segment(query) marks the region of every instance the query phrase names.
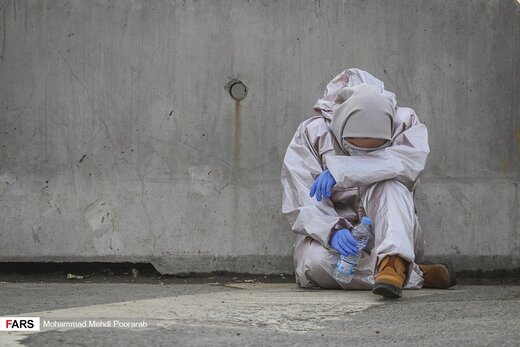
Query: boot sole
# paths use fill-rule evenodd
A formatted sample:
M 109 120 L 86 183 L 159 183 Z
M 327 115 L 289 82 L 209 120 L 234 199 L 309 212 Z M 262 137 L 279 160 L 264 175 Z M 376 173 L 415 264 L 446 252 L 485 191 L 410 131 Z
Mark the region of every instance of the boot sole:
M 456 273 L 453 266 L 450 262 L 441 263 L 447 267 L 450 277 L 450 287 L 451 287 L 457 284 Z
M 400 298 L 402 295 L 402 288 L 399 288 L 390 284 L 384 283 L 375 283 L 373 287 L 372 293 L 378 295 L 380 295 L 387 298 Z

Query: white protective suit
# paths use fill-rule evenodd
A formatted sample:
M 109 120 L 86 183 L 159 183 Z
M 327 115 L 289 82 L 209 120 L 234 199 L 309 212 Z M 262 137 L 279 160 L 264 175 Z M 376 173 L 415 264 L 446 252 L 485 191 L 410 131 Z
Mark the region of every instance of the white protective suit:
M 427 128 L 418 118 L 412 108 L 396 106 L 393 124 L 392 145 L 360 156 L 351 156 L 343 151 L 331 129 L 332 111 L 337 94 L 342 88 L 367 83 L 395 99 L 395 94 L 385 90 L 383 82 L 363 70 L 352 68 L 344 71 L 329 82 L 323 97 L 316 102 L 314 109 L 318 115 L 303 121 L 298 127 L 286 151 L 281 172 L 281 182 L 283 187 L 282 212 L 287 217 L 293 232 L 298 233 L 293 252 L 293 257 L 296 282 L 300 287 L 317 288 L 370 289 L 374 283 L 374 272 L 378 263 L 387 255 L 399 254 L 404 259 L 410 262 L 404 289 L 420 289 L 423 283 L 422 273 L 417 264 L 424 252 L 424 239 L 414 206 L 413 196 L 419 181 L 419 176 L 425 166 L 429 151 Z M 336 281 L 332 274 L 340 255 L 329 245 L 331 233 L 334 229 L 351 228 L 358 223 L 357 208 L 364 207 L 366 213 L 372 220 L 370 241 L 362 252 L 360 261 L 351 282 L 346 285 Z M 337 182 L 333 187 L 330 199 L 324 198 L 320 201 L 310 195 L 310 188 L 317 177 L 327 168 Z

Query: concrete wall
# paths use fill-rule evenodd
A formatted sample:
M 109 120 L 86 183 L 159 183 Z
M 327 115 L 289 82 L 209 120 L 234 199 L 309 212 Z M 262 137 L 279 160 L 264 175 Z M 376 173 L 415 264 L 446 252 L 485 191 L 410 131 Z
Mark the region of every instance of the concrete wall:
M 312 107 L 330 79 L 345 68 L 358 67 L 385 81 L 386 88 L 396 93 L 399 105 L 412 107 L 429 129 L 432 152 L 417 195 L 417 209 L 427 236 L 429 257 L 451 259 L 460 270 L 520 267 L 519 208 L 520 149 L 519 92 L 520 5 L 515 0 L 449 1 L 209 1 L 79 1 L 3 1 L 0 6 L 0 132 L 0 261 L 151 261 L 162 272 L 210 271 L 219 270 L 259 273 L 292 272 L 291 250 L 294 236 L 281 212 L 280 168 L 284 152 L 298 124 L 313 114 Z M 224 86 L 235 77 L 247 85 L 248 96 L 239 103 L 232 99 Z

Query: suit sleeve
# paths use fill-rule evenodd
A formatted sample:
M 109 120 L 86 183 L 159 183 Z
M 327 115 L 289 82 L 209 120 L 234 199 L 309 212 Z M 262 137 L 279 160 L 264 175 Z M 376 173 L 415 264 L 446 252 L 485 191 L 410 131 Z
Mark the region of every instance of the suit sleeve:
M 394 133 L 392 146 L 360 156 L 351 156 L 327 154 L 324 159 L 327 167 L 339 186 L 346 188 L 367 185 L 389 179 L 394 179 L 402 183 L 411 191 L 416 187 L 420 173 L 424 170 L 429 153 L 428 136 L 427 128 L 420 121 L 413 110 L 406 119 L 398 124 Z
M 318 202 L 315 197 L 310 198 L 310 189 L 314 181 L 323 170 L 321 159 L 321 150 L 331 147 L 329 135 L 316 139 L 312 144 L 305 129 L 300 125 L 290 143 L 285 154 L 281 172 L 281 181 L 283 189 L 282 204 L 282 213 L 287 217 L 293 232 L 309 236 L 321 243 L 326 248 L 330 248 L 329 241 L 332 230 L 353 226 L 344 218 L 340 217 L 328 198 Z

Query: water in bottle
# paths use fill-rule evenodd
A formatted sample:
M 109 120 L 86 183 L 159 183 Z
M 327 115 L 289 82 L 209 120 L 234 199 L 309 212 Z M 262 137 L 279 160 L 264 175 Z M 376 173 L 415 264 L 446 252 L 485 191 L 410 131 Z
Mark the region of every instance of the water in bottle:
M 353 273 L 359 262 L 361 255 L 361 251 L 367 243 L 370 235 L 369 227 L 372 222 L 369 217 L 363 216 L 361 222 L 352 229 L 352 236 L 356 239 L 358 251 L 356 255 L 348 256 L 340 255 L 340 258 L 337 263 L 333 274 L 334 278 L 338 281 L 346 284 L 352 281 Z

